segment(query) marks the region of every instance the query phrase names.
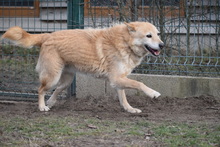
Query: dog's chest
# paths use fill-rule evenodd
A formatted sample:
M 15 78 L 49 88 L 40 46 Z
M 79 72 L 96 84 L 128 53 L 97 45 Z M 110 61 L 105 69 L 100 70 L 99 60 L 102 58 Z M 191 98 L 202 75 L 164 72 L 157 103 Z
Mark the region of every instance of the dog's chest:
M 129 75 L 132 71 L 137 65 L 132 62 L 131 64 L 129 61 L 123 61 L 125 62 L 122 61 L 120 62 L 118 62 L 117 69 L 118 73 L 124 76 L 125 76 Z
M 133 56 L 129 55 L 131 56 L 124 56 L 124 58 L 119 62 L 118 63 L 118 67 L 117 65 L 118 71 L 118 72 L 125 76 L 130 74 L 134 68 L 138 66 L 141 62 L 143 58 L 141 58 Z

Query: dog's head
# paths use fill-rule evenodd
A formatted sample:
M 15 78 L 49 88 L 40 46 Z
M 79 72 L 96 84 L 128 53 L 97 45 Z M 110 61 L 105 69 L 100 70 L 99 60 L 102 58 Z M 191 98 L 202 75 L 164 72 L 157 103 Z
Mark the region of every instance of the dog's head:
M 134 22 L 130 23 L 125 23 L 128 29 L 129 33 L 132 38 L 132 46 L 138 47 L 135 50 L 140 49 L 146 52 L 150 52 L 152 55 L 157 56 L 159 55 L 161 50 L 164 46 L 164 44 L 161 40 L 159 36 L 159 32 L 156 28 L 155 26 L 150 23 L 146 22 Z

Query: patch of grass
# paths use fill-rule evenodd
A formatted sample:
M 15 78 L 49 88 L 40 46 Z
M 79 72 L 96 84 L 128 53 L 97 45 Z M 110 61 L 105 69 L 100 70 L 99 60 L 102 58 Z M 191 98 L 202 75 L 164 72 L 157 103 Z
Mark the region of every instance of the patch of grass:
M 220 141 L 219 136 L 220 138 L 220 132 L 218 128 L 220 127 L 220 126 L 211 127 L 207 125 L 197 125 L 179 124 L 163 124 L 153 128 L 155 138 L 161 139 L 160 140 L 160 141 L 165 143 L 168 146 L 174 146 L 172 147 L 179 146 L 199 146 L 203 147 L 214 146 L 218 146 L 220 145 Z
M 18 118 L 20 117 L 10 119 L 4 118 L 4 120 L 0 120 L 0 128 L 3 133 L 3 138 L 0 142 L 1 142 L 0 145 L 25 145 L 29 144 L 29 140 L 33 140 L 30 142 L 40 144 L 44 140 L 48 140 L 54 142 L 59 142 L 59 141 L 64 139 L 73 138 L 81 136 L 85 136 L 96 135 L 99 130 L 95 129 L 88 129 L 88 128 L 85 123 L 82 123 L 80 119 L 79 121 L 77 118 L 66 117 L 62 118 L 54 117 L 49 117 L 43 116 L 45 117 L 38 117 L 33 119 L 23 118 Z
M 1 46 L 0 51 L 0 63 L 1 67 L 12 68 L 13 70 L 17 70 L 22 67 L 23 68 L 31 68 L 35 67 L 35 66 L 37 62 L 37 57 L 38 59 L 40 49 L 38 48 L 32 48 L 28 49 L 20 47 L 8 45 L 3 45 L 5 46 Z
M 9 145 L 16 146 L 21 146 L 30 145 L 30 140 L 32 144 L 36 144 L 41 145 L 44 140 L 48 140 L 50 142 L 61 142 L 62 140 L 78 138 L 83 137 L 92 137 L 96 136 L 99 138 L 114 138 L 115 136 L 119 136 L 131 138 L 135 136 L 143 138 L 144 137 L 144 133 L 146 129 L 149 125 L 149 123 L 140 122 L 120 121 L 100 120 L 96 118 L 88 118 L 86 119 L 78 117 L 66 117 L 60 118 L 56 116 L 42 116 L 44 117 L 30 118 L 22 118 L 18 117 L 14 118 L 4 118 L 0 120 L 0 129 L 3 133 L 2 140 L 0 137 L 0 146 L 5 146 Z M 89 125 L 95 126 L 95 128 L 90 128 Z
M 37 60 L 39 52 L 39 48 L 34 48 L 28 49 L 20 47 L 9 45 L 3 45 L 5 46 L 0 46 L 0 73 L 1 71 L 0 79 L 4 86 L 0 87 L 2 89 L 6 88 L 7 89 L 13 88 L 14 89 L 19 89 L 21 92 L 23 88 L 20 87 L 15 85 L 15 81 L 17 83 L 22 83 L 27 81 L 32 83 L 33 87 L 34 86 L 38 84 L 35 84 L 38 78 L 37 74 L 35 70 L 35 67 L 37 63 Z
M 132 127 L 125 129 L 127 130 L 127 134 L 135 136 L 139 136 L 144 137 L 144 136 L 147 132 L 149 130 L 148 128 L 153 124 L 148 123 L 150 122 L 143 121 L 139 121 L 137 122 L 133 122 L 131 126 Z
M 40 49 L 36 47 L 30 48 L 25 48 L 13 45 L 9 45 L 5 44 L 5 45 L 0 46 L 0 55 L 9 56 L 13 55 L 16 56 L 38 56 L 39 54 Z
M 215 126 L 205 125 L 192 124 L 174 123 L 163 123 L 161 124 L 149 122 L 145 120 L 138 120 L 132 121 L 126 120 L 122 121 L 102 120 L 93 117 L 89 118 L 73 117 L 68 116 L 60 118 L 59 116 L 52 116 L 44 116 L 33 118 L 24 117 L 22 118 L 18 117 L 10 118 L 0 118 L 0 131 L 4 133 L 0 137 L 0 146 L 31 146 L 32 144 L 43 145 L 45 141 L 49 144 L 55 144 L 69 139 L 92 138 L 103 138 L 111 140 L 111 139 L 118 138 L 127 140 L 131 140 L 146 142 L 146 135 L 149 137 L 150 141 L 155 142 L 167 146 L 202 146 L 206 147 L 211 146 L 220 146 L 220 125 Z M 138 143 L 134 145 L 138 145 Z

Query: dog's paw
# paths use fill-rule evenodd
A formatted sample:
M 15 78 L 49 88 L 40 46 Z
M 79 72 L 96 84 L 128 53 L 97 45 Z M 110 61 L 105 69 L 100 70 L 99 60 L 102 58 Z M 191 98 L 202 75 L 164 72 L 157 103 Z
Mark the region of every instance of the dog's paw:
M 155 91 L 149 96 L 152 98 L 157 98 L 162 95 L 158 92 L 156 91 Z
M 49 111 L 51 109 L 49 107 L 45 106 L 39 106 L 39 110 L 42 111 Z
M 139 113 L 143 112 L 139 109 L 135 108 L 130 108 L 125 110 L 128 112 L 131 113 Z
M 57 100 L 53 100 L 49 99 L 46 103 L 49 108 L 51 108 L 55 105 L 56 101 Z

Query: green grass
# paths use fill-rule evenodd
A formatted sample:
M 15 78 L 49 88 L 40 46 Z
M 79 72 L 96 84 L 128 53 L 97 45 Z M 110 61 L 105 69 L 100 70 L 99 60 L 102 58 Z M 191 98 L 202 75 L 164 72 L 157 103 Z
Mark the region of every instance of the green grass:
M 105 137 L 110 139 L 116 137 L 123 139 L 127 138 L 131 140 L 134 139 L 142 141 L 146 140 L 144 135 L 149 134 L 150 140 L 158 143 L 164 146 L 174 147 L 179 146 L 199 146 L 203 147 L 220 146 L 220 125 L 211 126 L 206 124 L 200 124 L 202 125 L 195 124 L 173 123 L 154 123 L 143 120 L 128 121 L 128 120 L 119 121 L 105 120 L 100 120 L 96 118 L 92 118 L 70 117 L 66 116 L 61 118 L 57 116 L 40 116 L 42 117 L 30 118 L 26 117 L 22 118 L 18 117 L 10 118 L 1 118 L 0 123 L 0 131 L 4 133 L 0 137 L 0 146 L 26 146 L 34 144 L 42 145 L 42 142 L 46 141 L 56 143 L 62 142 L 64 140 L 80 138 L 94 137 L 101 138 Z M 92 125 L 96 128 L 89 128 L 88 125 Z
M 200 125 L 176 124 L 163 124 L 153 128 L 155 134 L 153 135 L 157 138 L 161 140 L 160 141 L 165 143 L 166 145 L 175 147 L 178 146 L 199 146 L 201 147 L 216 146 L 220 145 L 220 128 L 219 130 L 220 125 L 218 126 L 214 126 L 212 127 L 208 125 Z
M 61 140 L 70 138 L 74 138 L 80 136 L 85 136 L 94 135 L 99 133 L 99 130 L 95 129 L 87 129 L 87 128 L 86 124 L 81 122 L 76 118 L 67 117 L 63 118 L 53 117 L 39 117 L 35 119 L 22 118 L 16 117 L 18 118 L 10 118 L 12 119 L 3 118 L 5 119 L 0 121 L 0 127 L 4 133 L 4 138 L 5 142 L 0 143 L 0 146 L 11 145 L 27 145 L 29 140 L 33 140 L 33 141 L 30 142 L 35 143 L 39 143 L 43 140 L 48 140 L 54 142 L 58 142 Z M 39 140 L 40 142 L 35 142 L 34 140 Z
M 10 56 L 12 55 L 16 56 L 14 55 L 21 56 L 38 56 L 39 54 L 40 49 L 35 47 L 33 48 L 25 48 L 17 46 L 11 45 L 1 45 L 0 48 L 0 55 Z
M 35 48 L 27 49 L 20 47 L 8 45 L 3 45 L 5 46 L 0 46 L 0 69 L 1 75 L 0 82 L 6 82 L 6 83 L 8 86 L 13 85 L 12 81 L 20 82 L 27 81 L 37 81 L 38 77 L 36 72 L 35 69 L 35 65 L 36 67 L 39 52 L 39 48 Z M 10 81 L 7 80 L 10 79 Z

